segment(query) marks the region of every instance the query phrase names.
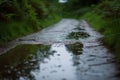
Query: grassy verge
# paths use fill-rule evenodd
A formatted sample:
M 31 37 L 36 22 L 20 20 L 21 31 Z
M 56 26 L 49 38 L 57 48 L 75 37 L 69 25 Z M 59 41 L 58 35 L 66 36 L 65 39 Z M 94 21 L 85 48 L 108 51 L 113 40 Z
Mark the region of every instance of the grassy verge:
M 82 16 L 82 18 L 88 21 L 92 27 L 94 27 L 96 30 L 101 31 L 104 29 L 104 26 L 106 22 L 101 18 L 102 17 L 92 12 L 91 13 L 89 12 L 87 13 L 86 14 Z
M 0 31 L 1 29 L 0 34 L 0 44 L 4 44 L 6 42 L 10 41 L 19 37 L 24 36 L 33 32 L 35 32 L 40 30 L 53 24 L 61 20 L 61 17 L 56 15 L 55 15 L 53 16 L 52 16 L 49 18 L 42 19 L 38 21 L 37 22 L 38 22 L 37 25 L 35 21 L 35 24 L 34 22 L 32 23 L 24 21 L 20 22 L 14 22 L 16 21 L 9 23 L 11 24 L 5 24 L 1 23 Z
M 107 44 L 111 49 L 112 47 L 113 52 L 114 51 L 117 58 L 118 63 L 120 60 L 120 48 L 119 50 L 120 46 L 120 32 L 119 34 L 120 28 L 120 19 L 118 18 L 114 18 L 111 20 L 107 20 L 102 17 L 102 15 L 99 15 L 93 12 L 89 12 L 85 14 L 82 18 L 88 21 L 91 26 L 92 27 L 96 30 L 101 32 L 105 36 L 104 39 L 105 44 Z

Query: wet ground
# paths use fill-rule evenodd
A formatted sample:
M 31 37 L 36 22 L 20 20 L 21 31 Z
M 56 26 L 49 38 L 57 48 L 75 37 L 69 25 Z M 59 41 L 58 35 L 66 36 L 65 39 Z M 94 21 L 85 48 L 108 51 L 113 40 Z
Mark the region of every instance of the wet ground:
M 41 31 L 15 40 L 9 43 L 5 46 L 4 46 L 0 49 L 0 53 L 2 54 L 0 57 L 0 64 L 1 62 L 0 69 L 0 80 L 120 80 L 117 76 L 116 76 L 119 71 L 117 70 L 117 66 L 115 65 L 114 56 L 100 41 L 100 40 L 103 36 L 89 27 L 89 25 L 83 20 L 80 21 L 72 19 L 64 19 L 60 21 L 60 22 Z M 3 53 L 8 52 L 5 54 Z

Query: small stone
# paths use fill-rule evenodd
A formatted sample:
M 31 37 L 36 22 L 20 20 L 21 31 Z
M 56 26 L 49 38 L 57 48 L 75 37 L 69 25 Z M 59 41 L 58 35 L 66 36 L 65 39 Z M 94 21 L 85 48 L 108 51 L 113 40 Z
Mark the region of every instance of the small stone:
M 60 65 L 58 65 L 58 67 L 63 67 Z
M 68 80 L 65 78 L 61 79 L 64 80 Z
M 60 56 L 60 54 L 57 54 L 57 56 Z
M 56 73 L 58 71 L 54 70 L 49 73 Z
M 44 79 L 45 79 L 45 76 L 41 77 Z

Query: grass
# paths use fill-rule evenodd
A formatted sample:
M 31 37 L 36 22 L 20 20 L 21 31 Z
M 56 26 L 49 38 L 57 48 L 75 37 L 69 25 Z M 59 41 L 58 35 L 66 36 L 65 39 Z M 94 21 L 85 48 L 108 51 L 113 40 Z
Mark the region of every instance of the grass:
M 82 18 L 88 21 L 92 27 L 93 27 L 98 31 L 103 31 L 104 30 L 104 26 L 106 23 L 107 22 L 103 20 L 102 17 L 92 12 L 90 12 L 86 13 L 86 14 L 82 16 Z
M 117 17 L 112 19 L 113 20 L 108 19 L 110 20 L 107 20 L 102 17 L 102 15 L 99 15 L 93 12 L 89 12 L 87 13 L 83 16 L 81 17 L 84 19 L 87 21 L 88 21 L 88 22 L 91 26 L 92 27 L 96 30 L 102 33 L 103 35 L 104 33 L 104 40 L 105 44 L 111 48 L 114 53 L 115 51 L 115 54 L 117 58 L 116 58 L 119 63 L 120 61 L 120 48 L 119 50 L 120 46 L 120 32 L 119 34 L 120 28 L 120 21 L 119 16 L 117 19 Z
M 26 23 L 22 22 L 13 22 L 9 24 L 2 24 L 2 27 L 0 27 L 1 31 L 0 33 L 1 41 L 6 42 L 14 39 L 18 37 L 22 36 L 26 34 L 28 34 L 36 30 L 33 30 L 31 26 Z
M 62 17 L 56 14 L 53 14 L 48 17 L 48 18 L 40 20 L 39 24 L 44 27 L 47 27 L 56 23 L 62 19 Z
M 44 19 L 38 20 L 40 21 L 32 22 L 32 23 L 26 20 L 24 21 L 19 22 L 15 21 L 17 22 L 14 21 L 10 23 L 5 24 L 1 23 L 0 30 L 1 30 L 0 33 L 0 44 L 10 41 L 19 37 L 24 36 L 33 32 L 39 31 L 40 30 L 53 24 L 61 20 L 61 17 L 57 15 L 52 15 L 49 17 Z

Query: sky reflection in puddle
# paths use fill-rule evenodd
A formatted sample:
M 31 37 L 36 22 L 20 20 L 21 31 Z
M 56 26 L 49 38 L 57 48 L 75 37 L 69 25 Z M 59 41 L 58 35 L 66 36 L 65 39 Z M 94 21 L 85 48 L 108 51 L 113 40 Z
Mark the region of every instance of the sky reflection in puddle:
M 9 53 L 8 55 L 13 53 L 11 52 L 15 51 L 17 54 L 21 54 L 23 53 L 25 55 L 18 55 L 20 56 L 16 58 L 19 59 L 15 61 L 15 58 L 13 61 L 15 62 L 11 62 L 11 64 L 8 60 L 9 64 L 4 62 L 7 60 L 2 60 L 2 58 L 0 58 L 2 63 L 4 63 L 1 68 L 0 75 L 0 79 L 6 79 L 11 80 L 9 79 L 16 80 L 77 80 L 76 77 L 76 66 L 80 64 L 79 59 L 79 55 L 77 55 L 73 54 L 74 50 L 73 48 L 69 48 L 66 45 L 57 43 L 50 46 L 45 45 L 47 46 L 42 45 L 35 47 L 28 48 L 22 46 L 23 50 L 20 49 L 20 51 L 24 51 L 19 53 L 18 53 L 19 51 L 14 50 Z M 11 56 L 9 56 L 4 59 L 8 59 L 12 60 L 13 59 L 9 57 Z M 33 49 L 35 48 L 35 50 L 33 51 L 31 51 L 31 48 Z M 78 46 L 74 48 L 80 48 L 80 46 Z M 80 50 L 82 50 L 81 48 Z M 71 49 L 73 50 L 70 50 Z M 36 51 L 38 52 L 35 52 Z

